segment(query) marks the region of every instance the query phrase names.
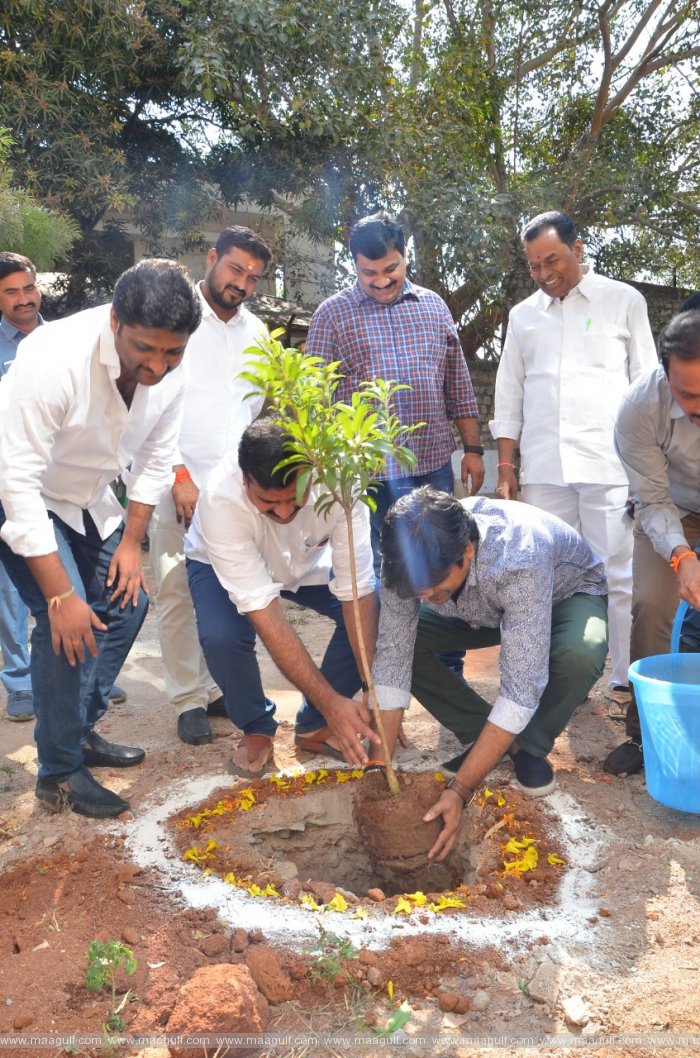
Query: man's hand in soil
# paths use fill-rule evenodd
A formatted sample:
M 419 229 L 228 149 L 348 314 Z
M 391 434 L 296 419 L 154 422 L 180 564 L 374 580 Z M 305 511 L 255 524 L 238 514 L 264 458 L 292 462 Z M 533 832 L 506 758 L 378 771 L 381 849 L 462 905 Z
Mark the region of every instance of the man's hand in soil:
M 512 747 L 517 747 L 513 734 L 487 721 L 479 736 L 461 765 L 455 777 L 468 791 L 475 791 L 504 753 Z M 456 843 L 464 801 L 462 797 L 454 790 L 445 789 L 440 798 L 422 819 L 427 822 L 443 816 L 443 829 L 435 844 L 429 853 L 429 859 L 435 858 L 441 860 L 447 856 Z
M 445 859 L 455 846 L 459 830 L 464 803 L 463 799 L 455 790 L 445 789 L 438 800 L 423 817 L 423 822 L 430 822 L 442 815 L 443 823 L 443 828 L 435 843 L 428 853 L 428 859 L 440 861 Z

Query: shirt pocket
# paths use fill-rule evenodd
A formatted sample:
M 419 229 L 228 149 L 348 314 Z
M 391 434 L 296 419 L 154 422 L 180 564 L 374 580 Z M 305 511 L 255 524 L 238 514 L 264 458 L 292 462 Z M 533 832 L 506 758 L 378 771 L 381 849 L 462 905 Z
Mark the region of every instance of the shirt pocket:
M 593 372 L 628 378 L 628 350 L 630 335 L 628 328 L 623 325 L 587 321 L 577 343 L 580 369 L 585 372 Z

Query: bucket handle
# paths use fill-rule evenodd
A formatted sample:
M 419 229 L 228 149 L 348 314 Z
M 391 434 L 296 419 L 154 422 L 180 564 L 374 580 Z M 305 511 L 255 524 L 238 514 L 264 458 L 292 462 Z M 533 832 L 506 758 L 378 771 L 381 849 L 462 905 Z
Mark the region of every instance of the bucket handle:
M 689 604 L 686 600 L 681 600 L 677 609 L 674 619 L 671 632 L 670 649 L 670 653 L 678 653 L 680 649 L 680 640 L 683 622 L 689 609 Z

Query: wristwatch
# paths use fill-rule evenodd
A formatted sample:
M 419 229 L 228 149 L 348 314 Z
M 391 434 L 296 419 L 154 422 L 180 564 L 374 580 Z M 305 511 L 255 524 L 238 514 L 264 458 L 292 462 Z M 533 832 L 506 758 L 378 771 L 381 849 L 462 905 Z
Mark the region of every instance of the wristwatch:
M 484 449 L 483 445 L 470 445 L 464 444 L 463 449 L 465 454 L 477 454 L 483 457 L 484 453 Z
M 463 809 L 466 809 L 472 802 L 477 792 L 468 787 L 454 776 L 446 785 L 445 789 L 451 789 L 459 795 L 463 801 Z

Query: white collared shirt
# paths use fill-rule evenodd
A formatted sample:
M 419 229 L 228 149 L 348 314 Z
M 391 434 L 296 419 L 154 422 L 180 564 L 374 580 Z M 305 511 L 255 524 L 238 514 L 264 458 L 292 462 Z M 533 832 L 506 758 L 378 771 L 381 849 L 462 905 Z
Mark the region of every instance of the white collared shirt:
M 180 425 L 183 393 L 187 375 L 184 362 L 153 387 L 137 385 L 129 410 L 116 387 L 121 368 L 109 322 L 110 305 L 94 308 L 38 328 L 21 342 L 14 365 L 0 388 L 2 432 L 0 436 L 0 496 L 7 519 L 0 532 L 14 552 L 28 558 L 57 551 L 53 527 L 46 510 L 52 511 L 77 532 L 84 533 L 83 510 L 89 511 L 103 540 L 116 530 L 124 511 L 108 484 L 121 474 L 131 500 L 154 506 L 171 482 L 174 449 Z
M 269 336 L 264 323 L 241 305 L 234 317 L 225 323 L 215 313 L 204 297 L 199 283 L 197 287 L 202 308 L 202 321 L 188 343 L 187 352 L 190 369 L 185 395 L 182 427 L 179 440 L 179 452 L 173 462 L 185 464 L 198 488 L 203 488 L 210 473 L 227 452 L 237 449 L 242 433 L 258 414 L 264 402 L 263 393 L 246 399 L 246 395 L 251 393 L 251 385 L 239 377 L 249 358 L 243 355 L 247 348 L 256 344 L 258 338 Z
M 633 287 L 588 271 L 564 299 L 555 299 L 539 290 L 512 309 L 496 381 L 494 419 L 489 424 L 493 438 L 520 438 L 523 483 L 563 485 L 573 483 L 624 485 L 627 477 L 613 445 L 614 420 L 621 401 L 630 384 L 659 365 L 643 296 Z
M 280 525 L 261 512 L 249 501 L 235 453 L 230 452 L 211 473 L 205 491 L 200 495 L 193 520 L 185 540 L 186 557 L 212 566 L 219 581 L 241 613 L 262 610 L 285 590 L 294 592 L 302 585 L 327 584 L 340 601 L 352 600 L 350 556 L 347 527 L 343 510 L 335 504 L 327 518 L 314 512 L 314 502 L 324 489 L 318 485 L 312 489 L 306 503 L 290 524 Z M 353 530 L 356 553 L 358 590 L 361 598 L 375 589 L 369 525 L 369 511 L 362 503 L 353 510 Z

